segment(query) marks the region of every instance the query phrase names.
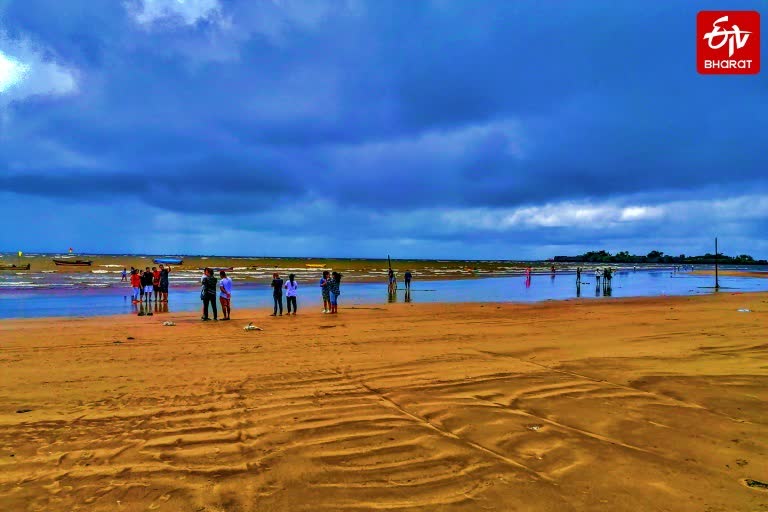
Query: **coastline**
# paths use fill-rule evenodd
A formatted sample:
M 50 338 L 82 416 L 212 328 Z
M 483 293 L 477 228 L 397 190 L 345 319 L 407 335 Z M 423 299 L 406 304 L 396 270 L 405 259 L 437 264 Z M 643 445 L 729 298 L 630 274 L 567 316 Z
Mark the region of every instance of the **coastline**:
M 232 322 L 201 323 L 194 313 L 173 313 L 154 318 L 122 316 L 6 320 L 0 323 L 0 370 L 4 392 L 0 399 L 0 501 L 10 510 L 29 508 L 63 512 L 77 508 L 175 511 L 258 510 L 297 510 L 312 502 L 313 510 L 393 508 L 463 510 L 519 508 L 532 511 L 665 509 L 751 511 L 766 499 L 766 492 L 745 486 L 747 479 L 766 481 L 768 436 L 768 380 L 763 332 L 768 312 L 768 292 L 686 296 L 506 303 L 399 304 L 341 308 L 339 315 L 300 314 L 295 317 L 268 318 L 264 309 L 237 311 Z M 242 331 L 250 320 L 264 331 Z M 162 320 L 173 320 L 177 326 L 163 327 Z
M 768 278 L 768 272 L 751 271 L 743 270 L 736 271 L 732 270 L 724 269 L 726 270 L 719 270 L 718 273 L 720 276 L 727 277 L 743 277 L 764 278 Z M 694 275 L 709 276 L 714 276 L 715 274 L 714 270 L 695 270 L 690 273 Z
M 390 309 L 415 307 L 440 309 L 444 307 L 452 308 L 471 307 L 520 307 L 527 308 L 545 305 L 570 304 L 578 304 L 585 305 L 594 303 L 595 299 L 588 297 L 572 297 L 561 299 L 546 299 L 532 302 L 516 301 L 473 301 L 469 302 L 455 301 L 446 301 L 415 303 L 354 303 L 340 307 L 340 315 L 347 311 L 369 310 L 386 311 Z M 161 323 L 166 320 L 199 321 L 199 311 L 182 310 L 175 312 L 166 312 L 137 320 L 135 314 L 80 315 L 69 317 L 58 316 L 10 318 L 3 319 L 0 325 L 0 332 L 11 329 L 14 323 L 54 323 L 97 320 L 111 323 L 120 320 L 131 319 L 138 322 L 157 320 Z M 709 298 L 721 296 L 758 296 L 768 295 L 768 291 L 726 291 L 710 292 L 697 295 L 633 296 L 623 297 L 601 297 L 599 303 L 618 303 L 653 304 L 659 301 L 672 301 L 680 299 L 700 298 Z M 236 308 L 233 321 L 243 321 L 247 322 L 262 319 L 274 320 L 271 316 L 272 307 Z M 303 308 L 301 314 L 296 317 L 307 318 L 321 317 L 331 320 L 340 316 L 324 315 L 314 308 L 308 311 Z M 311 306 L 317 305 L 312 301 Z

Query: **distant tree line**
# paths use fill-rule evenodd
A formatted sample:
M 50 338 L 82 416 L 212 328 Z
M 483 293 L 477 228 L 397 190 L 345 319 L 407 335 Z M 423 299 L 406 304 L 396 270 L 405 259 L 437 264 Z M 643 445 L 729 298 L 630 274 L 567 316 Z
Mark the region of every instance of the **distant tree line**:
M 623 251 L 613 254 L 604 250 L 590 251 L 578 256 L 554 256 L 554 262 L 584 262 L 607 263 L 658 263 L 681 264 L 715 264 L 715 255 L 709 253 L 698 256 L 687 256 L 683 254 L 676 256 L 666 255 L 660 251 L 654 250 L 645 255 L 633 255 L 626 251 Z M 721 253 L 717 259 L 720 264 L 755 265 L 767 265 L 768 261 L 764 260 L 756 260 L 751 256 L 744 254 L 737 256 L 728 256 Z

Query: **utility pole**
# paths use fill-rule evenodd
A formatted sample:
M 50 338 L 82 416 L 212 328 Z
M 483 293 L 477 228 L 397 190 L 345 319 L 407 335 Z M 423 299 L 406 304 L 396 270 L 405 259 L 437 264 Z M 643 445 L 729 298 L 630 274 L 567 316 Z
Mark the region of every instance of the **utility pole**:
M 718 263 L 718 240 L 716 236 L 715 241 L 715 290 L 719 290 L 719 284 Z

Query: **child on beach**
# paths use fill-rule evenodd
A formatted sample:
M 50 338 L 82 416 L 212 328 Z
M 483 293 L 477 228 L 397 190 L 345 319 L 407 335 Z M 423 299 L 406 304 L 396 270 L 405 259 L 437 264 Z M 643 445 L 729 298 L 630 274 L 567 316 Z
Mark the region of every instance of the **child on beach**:
M 295 274 L 290 274 L 288 282 L 285 284 L 286 294 L 287 310 L 287 314 L 290 315 L 293 308 L 293 315 L 295 315 L 297 311 L 297 290 L 298 286 L 295 280 Z
M 232 283 L 232 279 L 227 276 L 224 270 L 220 270 L 220 299 L 223 317 L 222 320 L 230 320 L 231 304 Z
M 330 294 L 330 275 L 329 271 L 323 271 L 322 277 L 320 281 L 320 284 L 323 302 L 323 309 L 322 313 L 326 314 L 330 313 L 331 309 Z
M 126 268 L 123 268 L 121 275 L 121 282 L 127 282 L 127 272 Z
M 273 280 L 271 286 L 273 290 L 274 310 L 272 316 L 278 316 L 278 307 L 279 309 L 279 316 L 282 316 L 283 312 L 282 294 L 283 284 L 283 280 L 280 278 L 278 273 L 273 273 Z
M 132 268 L 131 275 L 131 281 L 130 279 L 132 290 L 132 301 L 134 304 L 139 302 L 140 295 L 141 279 L 137 270 Z
M 330 281 L 330 293 L 331 313 L 335 314 L 338 313 L 337 305 L 340 292 L 340 282 L 343 275 L 337 272 L 333 272 L 332 277 Z

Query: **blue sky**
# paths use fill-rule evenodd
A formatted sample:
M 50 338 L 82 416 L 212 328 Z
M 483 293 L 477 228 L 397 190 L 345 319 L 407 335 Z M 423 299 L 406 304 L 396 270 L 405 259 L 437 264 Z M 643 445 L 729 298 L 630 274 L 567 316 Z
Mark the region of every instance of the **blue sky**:
M 542 258 L 597 249 L 696 254 L 709 250 L 716 234 L 725 252 L 768 257 L 768 69 L 757 76 L 702 76 L 695 71 L 695 21 L 698 10 L 757 9 L 767 19 L 764 1 L 654 0 L 639 1 L 345 0 L 0 0 L 0 217 L 7 221 L 0 236 L 0 250 L 110 252 L 384 257 Z

